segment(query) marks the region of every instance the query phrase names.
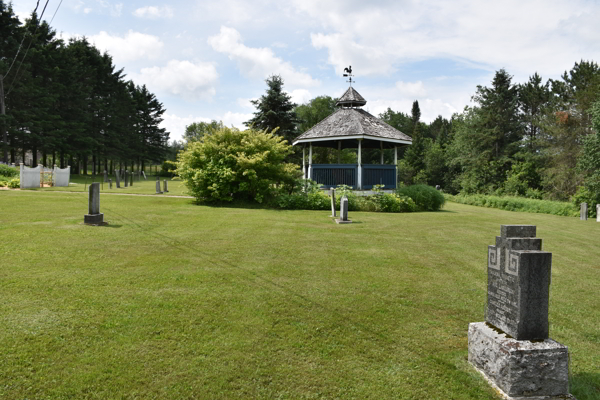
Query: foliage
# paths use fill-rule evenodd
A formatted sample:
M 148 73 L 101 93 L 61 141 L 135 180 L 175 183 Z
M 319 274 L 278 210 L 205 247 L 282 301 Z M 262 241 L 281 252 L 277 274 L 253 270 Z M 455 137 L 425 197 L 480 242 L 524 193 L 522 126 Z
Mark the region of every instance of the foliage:
M 396 194 L 400 196 L 405 196 L 411 198 L 414 202 L 416 207 L 416 211 L 439 211 L 445 203 L 445 198 L 441 192 L 430 186 L 420 184 L 418 185 L 406 186 L 396 190 Z
M 584 185 L 578 188 L 576 193 L 572 196 L 571 201 L 573 205 L 576 209 L 580 210 L 581 203 L 587 203 L 588 207 L 588 213 L 589 217 L 596 217 L 596 204 L 600 204 L 600 197 L 597 192 L 594 192 Z
M 0 176 L 3 176 L 8 178 L 13 177 L 19 175 L 19 171 L 17 168 L 7 165 L 4 164 L 0 164 Z
M 7 187 L 12 188 L 19 188 L 20 186 L 20 178 L 14 178 L 9 181 Z
M 271 131 L 284 138 L 290 144 L 297 134 L 296 126 L 299 121 L 294 110 L 297 106 L 291 100 L 291 96 L 283 90 L 284 81 L 280 75 L 273 75 L 265 80 L 267 84 L 266 94 L 262 95 L 259 99 L 250 101 L 257 109 L 253 118 L 243 124 L 248 127 L 256 130 Z
M 223 122 L 221 121 L 212 120 L 211 122 L 195 122 L 185 127 L 184 138 L 187 142 L 196 141 L 202 140 L 205 135 L 209 135 L 215 132 L 224 128 Z
M 192 195 L 199 201 L 216 202 L 229 202 L 233 200 L 252 200 L 260 203 L 274 195 L 276 184 L 292 185 L 294 180 L 300 175 L 297 166 L 283 162 L 285 158 L 291 151 L 290 146 L 285 143 L 282 138 L 273 132 L 259 131 L 252 129 L 241 131 L 234 128 L 224 128 L 204 137 L 203 141 L 191 142 L 184 151 L 179 154 L 176 173 L 181 177 Z
M 445 194 L 444 196 L 447 200 L 463 204 L 485 207 L 502 209 L 502 210 L 549 214 L 563 216 L 579 216 L 579 206 L 575 207 L 572 203 L 547 200 L 540 200 L 523 198 L 519 197 L 505 196 L 481 195 L 482 194 L 468 195 L 463 194 L 457 195 L 453 195 Z
M 294 186 L 294 190 L 290 192 L 282 190 L 278 193 L 274 201 L 276 207 L 284 209 L 311 210 L 325 210 L 330 208 L 331 201 L 329 196 L 320 189 L 320 185 L 314 181 L 310 180 L 299 179 Z

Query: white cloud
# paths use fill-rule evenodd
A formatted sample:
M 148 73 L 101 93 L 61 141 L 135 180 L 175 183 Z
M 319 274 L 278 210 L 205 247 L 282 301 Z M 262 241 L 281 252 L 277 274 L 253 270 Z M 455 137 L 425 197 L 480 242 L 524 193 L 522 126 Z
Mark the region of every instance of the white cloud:
M 560 71 L 571 68 L 574 62 L 580 59 L 598 59 L 597 44 L 600 39 L 600 30 L 596 29 L 595 17 L 600 11 L 599 3 L 582 0 L 572 1 L 567 8 L 560 0 L 509 0 L 494 3 L 463 0 L 448 2 L 425 0 L 362 2 L 349 0 L 352 4 L 335 0 L 293 0 L 294 6 L 306 19 L 321 24 L 311 35 L 312 44 L 316 49 L 327 49 L 327 62 L 338 71 L 351 64 L 358 75 L 385 75 L 395 71 L 400 64 L 431 59 L 449 59 L 492 71 L 504 67 L 520 79 L 538 71 L 544 76 L 555 75 Z
M 209 122 L 213 119 L 218 121 L 222 121 L 224 125 L 229 127 L 233 126 L 241 130 L 248 129 L 243 123 L 249 120 L 254 116 L 250 113 L 237 113 L 229 111 L 224 114 L 215 118 L 208 118 L 189 115 L 186 117 L 180 117 L 174 114 L 167 113 L 163 114 L 163 120 L 160 126 L 170 132 L 170 140 L 182 140 L 187 126 L 195 122 Z
M 153 90 L 156 90 L 189 100 L 196 100 L 200 99 L 209 100 L 215 95 L 216 91 L 214 86 L 218 79 L 218 74 L 214 65 L 210 63 L 202 62 L 193 63 L 189 61 L 170 60 L 165 67 L 159 67 L 143 68 L 140 74 L 133 75 L 136 82 L 144 83 Z
M 418 97 L 422 97 L 426 96 L 427 92 L 422 82 L 421 81 L 413 82 L 408 82 L 398 81 L 396 83 L 396 87 L 401 95 L 406 96 Z
M 111 35 L 103 30 L 97 35 L 90 36 L 90 41 L 96 45 L 102 51 L 107 51 L 115 60 L 120 62 L 137 60 L 142 58 L 153 59 L 157 58 L 163 46 L 163 42 L 158 37 L 129 30 L 127 34 L 123 37 L 115 35 Z
M 147 6 L 136 9 L 133 13 L 133 15 L 139 18 L 152 19 L 169 18 L 173 18 L 173 9 L 169 6 L 155 7 L 157 6 Z
M 311 94 L 308 90 L 304 89 L 296 89 L 289 93 L 292 102 L 298 104 L 298 105 L 303 104 L 311 100 L 312 98 Z
M 225 126 L 233 126 L 239 129 L 243 130 L 247 128 L 243 123 L 249 120 L 255 116 L 251 113 L 237 113 L 228 111 L 224 115 L 220 116 Z
M 312 78 L 309 74 L 298 71 L 293 67 L 291 63 L 284 61 L 276 56 L 270 48 L 252 48 L 244 45 L 240 34 L 236 29 L 222 26 L 219 34 L 209 37 L 208 42 L 215 51 L 227 54 L 231 60 L 235 60 L 241 73 L 245 76 L 254 79 L 264 79 L 271 75 L 276 74 L 281 75 L 284 80 L 286 85 L 298 87 L 310 87 L 320 85 L 319 81 Z
M 256 100 L 256 98 L 238 98 L 236 101 L 239 106 L 244 108 L 255 109 L 254 105 L 250 102 L 253 100 Z

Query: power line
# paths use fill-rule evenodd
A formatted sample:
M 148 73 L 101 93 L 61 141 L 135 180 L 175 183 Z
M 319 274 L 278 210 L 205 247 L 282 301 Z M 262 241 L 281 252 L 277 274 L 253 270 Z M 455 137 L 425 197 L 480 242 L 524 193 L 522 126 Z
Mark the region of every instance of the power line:
M 61 0 L 58 6 L 53 15 L 51 20 L 50 21 L 49 25 L 51 25 L 54 18 L 57 12 L 61 5 L 63 0 Z
M 41 24 L 43 16 L 49 2 L 49 0 L 47 0 L 40 16 L 35 30 L 33 34 L 31 35 L 31 39 L 26 51 L 21 61 L 13 79 L 6 95 L 8 96 L 10 93 L 17 79 L 19 71 L 27 55 L 32 43 L 33 42 L 38 29 Z M 36 5 L 36 9 L 37 11 L 37 7 Z
M 21 42 L 19 46 L 16 54 L 8 70 L 5 74 L 5 76 L 9 76 L 8 75 L 18 56 L 21 49 L 26 36 L 26 34 L 24 34 Z M 34 14 L 37 10 L 39 5 L 39 0 L 38 0 L 35 8 L 33 12 Z

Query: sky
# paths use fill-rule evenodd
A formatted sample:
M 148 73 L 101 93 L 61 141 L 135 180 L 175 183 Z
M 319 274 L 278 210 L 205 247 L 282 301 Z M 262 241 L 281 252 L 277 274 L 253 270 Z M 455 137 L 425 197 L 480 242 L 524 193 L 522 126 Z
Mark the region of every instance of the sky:
M 459 0 L 447 1 L 410 0 L 347 1 L 313 0 L 175 0 L 165 1 L 49 0 L 44 18 L 64 39 L 85 36 L 101 50 L 111 54 L 116 66 L 138 85 L 145 85 L 155 94 L 166 110 L 162 126 L 169 130 L 171 140 L 181 140 L 186 126 L 193 122 L 217 120 L 242 129 L 255 110 L 250 101 L 264 95 L 268 76 L 282 75 L 285 89 L 298 105 L 318 96 L 340 97 L 348 87 L 342 71 L 351 64 L 355 82 L 353 86 L 367 101 L 365 109 L 376 116 L 388 109 L 409 114 L 414 100 L 418 100 L 424 122 L 430 122 L 439 115 L 449 118 L 469 105 L 478 85 L 489 86 L 496 70 L 503 68 L 513 77 L 513 83 L 523 83 L 536 72 L 546 79 L 557 79 L 581 60 L 600 62 L 600 30 L 598 26 L 599 1 L 505 0 L 500 2 Z M 38 0 L 13 0 L 13 9 L 22 21 L 33 11 Z M 46 2 L 40 0 L 38 15 Z

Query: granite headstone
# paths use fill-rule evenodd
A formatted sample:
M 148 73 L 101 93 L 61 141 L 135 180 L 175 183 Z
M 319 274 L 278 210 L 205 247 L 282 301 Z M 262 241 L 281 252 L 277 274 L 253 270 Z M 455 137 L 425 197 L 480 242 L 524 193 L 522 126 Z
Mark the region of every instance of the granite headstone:
M 580 208 L 580 220 L 587 220 L 588 218 L 588 207 L 587 203 L 583 202 L 585 203 L 581 203 Z
M 163 191 L 166 193 L 170 192 L 168 190 L 168 181 L 165 179 L 163 182 Z
M 103 215 L 100 211 L 100 195 L 100 183 L 95 182 L 89 185 L 89 213 L 84 216 L 84 223 L 90 225 L 103 225 Z
M 115 170 L 115 176 L 116 184 L 116 188 L 120 188 L 120 179 L 119 172 L 116 168 Z

